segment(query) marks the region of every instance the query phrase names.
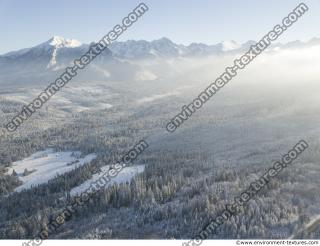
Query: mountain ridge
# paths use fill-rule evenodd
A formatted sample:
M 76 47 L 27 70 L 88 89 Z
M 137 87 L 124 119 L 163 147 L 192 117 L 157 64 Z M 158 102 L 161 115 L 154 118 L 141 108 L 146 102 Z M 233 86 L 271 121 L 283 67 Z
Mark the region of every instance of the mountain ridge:
M 255 45 L 255 41 L 251 40 L 241 44 L 234 41 L 226 41 L 213 45 L 209 45 L 201 43 L 192 43 L 188 45 L 176 44 L 166 37 L 151 41 L 141 40 L 129 40 L 122 42 L 114 42 L 103 51 L 88 67 L 83 73 L 76 78 L 80 80 L 89 80 L 93 78 L 103 80 L 120 80 L 122 81 L 136 79 L 141 80 L 153 80 L 159 77 L 151 71 L 144 65 L 143 61 L 147 59 L 149 64 L 152 60 L 167 67 L 168 75 L 170 65 L 166 63 L 172 58 L 187 58 L 212 56 L 237 55 L 243 54 L 249 50 L 251 45 Z M 91 45 L 96 44 L 93 42 L 90 44 L 84 44 L 74 39 L 68 39 L 58 36 L 54 36 L 48 40 L 33 47 L 10 52 L 0 56 L 0 83 L 9 85 L 13 83 L 18 84 L 27 84 L 23 81 L 29 81 L 33 83 L 55 79 L 67 66 L 72 66 L 74 59 L 78 59 L 87 52 Z M 320 45 L 320 38 L 313 38 L 306 42 L 299 41 L 299 40 L 283 44 L 279 43 L 271 45 L 265 52 L 277 52 L 280 50 L 305 48 Z
M 242 44 L 232 40 L 228 41 L 223 41 L 219 43 L 211 45 L 193 42 L 188 45 L 178 44 L 165 37 L 151 41 L 141 40 L 130 40 L 118 42 L 117 40 L 108 47 L 114 57 L 126 59 L 133 59 L 163 57 L 187 56 L 202 55 L 217 55 L 230 52 L 243 51 L 255 43 L 255 41 L 250 40 Z M 43 51 L 52 51 L 52 49 L 60 50 L 61 49 L 79 49 L 81 50 L 89 48 L 90 44 L 83 44 L 75 39 L 68 39 L 58 36 L 54 36 L 46 41 L 35 46 L 8 52 L 0 56 L 0 58 L 16 58 L 29 52 L 32 50 L 38 49 Z M 280 43 L 273 44 L 271 47 L 287 48 L 308 46 L 309 45 L 315 45 L 320 44 L 320 38 L 315 37 L 306 42 L 303 42 L 299 40 L 289 42 L 284 44 Z

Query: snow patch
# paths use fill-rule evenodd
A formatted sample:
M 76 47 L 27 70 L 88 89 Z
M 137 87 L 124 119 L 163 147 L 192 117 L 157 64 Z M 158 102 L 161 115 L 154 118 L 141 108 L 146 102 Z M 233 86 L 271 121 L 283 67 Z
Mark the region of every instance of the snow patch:
M 233 50 L 238 49 L 242 46 L 241 45 L 232 40 L 230 41 L 226 41 L 222 42 L 222 50 L 225 51 L 229 51 Z
M 157 76 L 153 73 L 152 72 L 145 69 L 142 70 L 138 71 L 137 71 L 135 75 L 135 80 L 138 81 L 152 81 L 157 79 Z
M 106 187 L 110 186 L 110 185 L 123 183 L 128 182 L 135 176 L 138 174 L 143 172 L 145 168 L 145 165 L 134 165 L 136 166 L 127 167 L 123 168 L 118 174 L 117 176 L 111 178 L 110 182 L 108 183 Z M 91 179 L 88 180 L 78 186 L 73 188 L 70 192 L 70 195 L 73 196 L 80 194 L 88 189 L 92 183 L 96 181 L 102 176 L 109 170 L 109 165 L 101 168 L 102 173 L 98 174 L 94 174 Z
M 55 177 L 59 174 L 63 174 L 92 161 L 92 160 L 96 158 L 96 154 L 90 154 L 80 159 L 81 152 L 71 152 L 73 151 L 65 152 L 56 152 L 52 149 L 48 149 L 44 151 L 37 152 L 29 157 L 19 161 L 14 162 L 7 172 L 8 174 L 12 174 L 14 170 L 23 184 L 15 189 L 16 192 L 19 192 L 23 190 L 28 189 L 35 186 L 46 183 L 51 179 Z M 26 168 L 28 170 L 27 175 L 23 175 Z
M 179 95 L 181 93 L 177 92 L 169 92 L 169 93 L 154 95 L 150 97 L 145 97 L 141 99 L 140 98 L 137 102 L 138 104 L 150 102 L 161 99 L 166 97 Z

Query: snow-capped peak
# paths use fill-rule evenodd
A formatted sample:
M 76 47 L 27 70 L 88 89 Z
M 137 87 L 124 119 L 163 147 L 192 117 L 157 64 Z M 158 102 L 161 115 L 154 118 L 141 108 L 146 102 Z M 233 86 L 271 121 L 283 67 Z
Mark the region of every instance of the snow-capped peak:
M 66 39 L 62 37 L 58 36 L 53 36 L 53 37 L 43 44 L 39 46 L 46 48 L 44 49 L 48 49 L 49 47 L 53 47 L 52 53 L 51 56 L 50 61 L 47 66 L 47 68 L 50 68 L 56 65 L 57 63 L 57 50 L 60 48 L 75 48 L 81 46 L 82 44 L 78 41 L 74 39 Z
M 66 39 L 62 37 L 58 36 L 54 36 L 46 42 L 48 44 L 52 46 L 54 46 L 60 48 L 60 47 L 73 48 L 81 46 L 81 44 L 78 40 L 72 39 Z

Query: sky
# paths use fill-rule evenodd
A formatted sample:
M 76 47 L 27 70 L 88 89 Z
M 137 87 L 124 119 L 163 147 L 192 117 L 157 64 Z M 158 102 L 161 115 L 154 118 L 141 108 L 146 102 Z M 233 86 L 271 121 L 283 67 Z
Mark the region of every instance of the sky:
M 189 44 L 193 42 L 200 42 L 208 44 L 215 44 L 222 41 L 231 40 L 241 43 L 251 40 L 259 40 L 295 8 L 302 1 L 290 0 L 268 0 L 263 1 L 251 0 L 166 0 L 147 0 L 143 2 L 149 6 L 149 11 L 124 33 L 120 36 L 119 41 L 131 39 L 138 40 L 143 39 L 149 41 L 166 37 L 179 44 Z M 0 54 L 15 50 L 34 46 L 48 40 L 54 35 L 76 39 L 83 43 L 88 43 L 99 40 L 135 8 L 141 2 L 134 0 L 92 0 L 88 1 L 80 0 L 30 0 L 26 1 L 18 0 L 0 0 L 0 20 L 1 38 Z M 304 0 L 310 9 L 305 15 L 280 37 L 279 42 L 287 42 L 297 40 L 305 41 L 314 37 L 320 37 L 320 0 Z

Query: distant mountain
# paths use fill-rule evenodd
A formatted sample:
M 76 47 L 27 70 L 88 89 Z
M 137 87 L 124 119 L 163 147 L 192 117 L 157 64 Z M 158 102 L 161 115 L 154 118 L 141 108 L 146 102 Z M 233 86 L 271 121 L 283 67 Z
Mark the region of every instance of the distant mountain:
M 1 56 L 0 57 L 0 83 L 9 83 L 13 81 L 20 83 L 24 83 L 27 81 L 31 81 L 31 82 L 43 80 L 53 79 L 56 77 L 60 70 L 71 64 L 73 60 L 82 56 L 89 48 L 89 44 L 82 44 L 78 41 L 74 39 L 67 39 L 57 36 L 55 36 L 47 41 L 33 47 L 7 53 Z M 106 57 L 111 58 L 111 53 L 107 48 L 99 58 L 100 60 Z
M 134 41 L 136 40 L 131 40 L 123 42 L 116 42 L 110 45 L 109 49 L 115 58 L 137 59 L 144 58 L 168 57 L 189 56 L 220 55 L 238 53 L 247 51 L 250 47 L 256 43 L 256 41 L 250 40 L 242 44 L 240 44 L 232 40 L 230 41 L 226 41 L 213 45 L 209 45 L 201 43 L 192 43 L 189 45 L 176 44 L 167 38 L 162 38 L 149 42 L 144 40 Z M 302 48 L 320 44 L 320 38 L 314 38 L 307 42 L 296 41 L 285 44 L 276 43 L 270 46 L 270 50 L 277 48 L 285 49 L 292 48 Z
M 163 38 L 153 41 L 137 40 L 130 40 L 123 42 L 113 42 L 90 66 L 89 72 L 86 74 L 89 79 L 93 72 L 95 78 L 120 78 L 127 79 L 129 75 L 134 77 L 134 70 L 140 70 L 135 65 L 135 61 L 145 59 L 159 59 L 179 57 L 186 57 L 216 55 L 218 56 L 230 54 L 243 53 L 247 51 L 256 42 L 251 40 L 245 43 L 241 44 L 234 41 L 226 41 L 213 45 L 209 45 L 201 43 L 192 43 L 189 45 L 176 44 L 167 38 Z M 10 52 L 0 56 L 0 83 L 6 82 L 10 83 L 12 80 L 21 82 L 26 80 L 35 81 L 52 79 L 57 75 L 59 71 L 72 63 L 74 59 L 78 58 L 88 50 L 91 44 L 82 44 L 78 41 L 74 39 L 66 39 L 57 35 L 47 41 L 33 47 Z M 307 42 L 296 41 L 285 44 L 274 44 L 268 49 L 273 50 L 302 48 L 320 44 L 320 38 L 314 38 Z M 120 65 L 122 70 L 127 73 L 120 71 Z
M 85 52 L 88 48 L 88 45 L 83 45 L 78 41 L 74 39 L 65 39 L 59 36 L 55 36 L 45 42 L 33 47 L 11 52 L 7 53 L 0 57 L 0 62 L 2 66 L 7 67 L 18 65 L 22 66 L 22 68 L 32 67 L 41 68 L 52 68 L 56 65 L 60 64 L 61 65 L 66 61 L 69 63 L 71 59 L 79 56 Z
M 188 46 L 174 43 L 166 37 L 149 42 L 144 40 L 130 40 L 123 42 L 115 42 L 110 45 L 106 55 L 121 59 L 140 59 L 160 57 L 194 56 L 205 55 L 218 55 L 243 51 L 249 48 L 256 42 L 251 40 L 245 43 L 241 44 L 234 41 L 226 41 L 213 45 L 208 45 L 201 43 L 192 43 Z M 30 61 L 40 60 L 47 61 L 47 68 L 51 68 L 65 60 L 67 61 L 72 57 L 81 55 L 89 48 L 90 44 L 82 44 L 78 41 L 74 39 L 67 39 L 57 36 L 55 36 L 45 42 L 33 47 L 7 53 L 0 56 L 1 61 L 11 62 L 15 60 L 20 61 L 27 59 Z M 285 44 L 276 44 L 272 45 L 272 48 L 278 47 L 283 49 L 286 48 L 298 48 L 311 45 L 316 45 L 320 44 L 320 38 L 314 38 L 307 42 L 296 41 Z

